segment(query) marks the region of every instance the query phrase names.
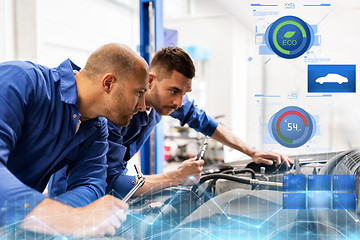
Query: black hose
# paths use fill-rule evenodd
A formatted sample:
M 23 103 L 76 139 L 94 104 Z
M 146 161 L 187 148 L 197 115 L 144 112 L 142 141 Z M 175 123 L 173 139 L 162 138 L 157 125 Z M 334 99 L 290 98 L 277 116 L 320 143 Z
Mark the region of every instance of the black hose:
M 231 173 L 234 174 L 249 173 L 251 174 L 252 179 L 256 179 L 255 171 L 249 168 L 245 168 L 243 169 L 239 169 L 227 170 L 220 173 L 225 174 Z
M 194 192 L 198 189 L 201 184 L 208 180 L 215 179 L 225 179 L 237 182 L 246 184 L 250 184 L 250 179 L 247 179 L 230 175 L 225 174 L 221 173 L 217 173 L 217 174 L 206 175 L 200 178 L 200 182 L 192 187 L 192 192 Z
M 250 173 L 252 178 L 252 179 L 256 179 L 255 171 L 253 169 L 247 168 L 241 169 L 237 169 L 233 168 L 235 169 L 224 170 L 226 171 L 221 172 L 221 174 L 235 174 Z M 209 182 L 208 187 L 207 186 L 206 191 L 208 191 L 208 193 L 211 188 L 215 188 L 216 184 L 216 183 L 218 179 L 213 179 L 213 180 Z

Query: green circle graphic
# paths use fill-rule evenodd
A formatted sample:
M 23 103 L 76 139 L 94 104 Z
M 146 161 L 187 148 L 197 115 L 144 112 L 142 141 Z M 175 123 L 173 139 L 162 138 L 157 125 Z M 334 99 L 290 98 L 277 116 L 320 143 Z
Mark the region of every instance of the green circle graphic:
M 279 24 L 275 29 L 273 35 L 273 41 L 275 46 L 278 50 L 284 54 L 290 55 L 290 51 L 288 50 L 283 49 L 279 44 L 277 40 L 277 34 L 281 27 L 282 27 L 286 25 L 290 25 L 288 24 L 294 25 L 299 28 L 302 34 L 303 38 L 306 38 L 306 32 L 302 25 L 295 21 L 291 20 L 287 20 Z

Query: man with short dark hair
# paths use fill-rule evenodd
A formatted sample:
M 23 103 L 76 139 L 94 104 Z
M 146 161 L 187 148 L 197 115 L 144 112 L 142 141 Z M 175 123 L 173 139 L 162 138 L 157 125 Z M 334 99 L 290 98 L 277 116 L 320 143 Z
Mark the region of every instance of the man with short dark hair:
M 192 79 L 195 75 L 195 67 L 190 57 L 185 51 L 178 47 L 166 47 L 156 52 L 150 64 L 149 77 L 149 89 L 145 94 L 146 111 L 140 112 L 135 115 L 127 127 L 121 127 L 109 121 L 108 123 L 109 133 L 109 151 L 107 155 L 108 161 L 107 192 L 114 190 L 123 197 L 130 191 L 137 181 L 135 176 L 126 175 L 127 169 L 127 161 L 137 152 L 147 139 L 155 126 L 162 119 L 161 115 L 167 115 L 180 120 L 181 125 L 187 124 L 192 128 L 226 145 L 242 152 L 249 156 L 257 163 L 273 164 L 273 159 L 276 160 L 276 165 L 280 164 L 282 160 L 289 166 L 290 159 L 285 156 L 275 153 L 268 153 L 256 150 L 252 150 L 250 146 L 237 137 L 229 130 L 216 122 L 202 110 L 197 108 L 193 101 L 189 100 L 185 93 L 192 91 Z M 166 187 L 186 184 L 190 185 L 198 183 L 204 161 L 193 158 L 183 162 L 178 169 L 165 173 L 146 176 L 146 182 L 134 195 L 154 193 Z M 66 185 L 59 180 L 61 173 L 56 173 L 58 175 L 52 183 L 51 194 L 57 195 L 61 193 Z
M 55 68 L 50 68 L 30 62 L 17 61 L 0 63 L 0 177 L 0 227 L 6 230 L 21 229 L 43 233 L 76 236 L 100 236 L 106 234 L 114 234 L 126 217 L 127 204 L 120 200 L 109 195 L 104 197 L 106 184 L 106 156 L 108 148 L 107 135 L 108 137 L 107 121 L 104 117 L 121 126 L 126 126 L 138 110 L 145 111 L 144 95 L 148 84 L 148 68 L 146 62 L 128 47 L 117 44 L 108 44 L 101 47 L 90 56 L 84 69 L 74 76 L 74 71 L 81 70 L 68 59 Z M 47 197 L 42 194 L 51 175 L 67 164 L 67 189 L 63 194 L 53 199 Z

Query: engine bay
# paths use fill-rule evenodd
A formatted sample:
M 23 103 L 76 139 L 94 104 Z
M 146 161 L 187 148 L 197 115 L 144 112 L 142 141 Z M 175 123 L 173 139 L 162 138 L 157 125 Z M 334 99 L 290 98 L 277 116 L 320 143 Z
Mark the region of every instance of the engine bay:
M 254 163 L 250 161 L 241 161 L 209 166 L 204 170 L 199 184 L 192 187 L 175 187 L 167 189 L 150 197 L 139 197 L 132 200 L 130 213 L 127 222 L 117 236 L 128 239 L 252 239 L 353 239 L 357 237 L 359 225 L 357 199 L 355 209 L 289 209 L 283 209 L 283 176 L 288 175 L 355 175 L 358 184 L 360 161 L 360 153 L 358 148 L 350 151 L 291 156 L 294 162 L 289 169 L 286 165 L 272 166 Z M 356 183 L 356 200 L 359 195 L 359 187 Z

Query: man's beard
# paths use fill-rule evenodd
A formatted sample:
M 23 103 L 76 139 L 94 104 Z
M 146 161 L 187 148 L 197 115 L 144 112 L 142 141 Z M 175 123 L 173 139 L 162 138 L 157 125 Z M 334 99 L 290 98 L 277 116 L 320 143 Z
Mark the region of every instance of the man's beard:
M 154 109 L 161 115 L 168 115 L 170 114 L 178 108 L 174 106 L 165 106 L 159 109 L 155 109 L 157 108 Z
M 128 126 L 131 120 L 130 116 L 128 115 L 123 115 L 122 113 L 122 115 L 115 117 L 117 116 L 113 116 L 113 119 L 112 120 L 108 119 L 112 122 L 119 126 L 124 127 Z

